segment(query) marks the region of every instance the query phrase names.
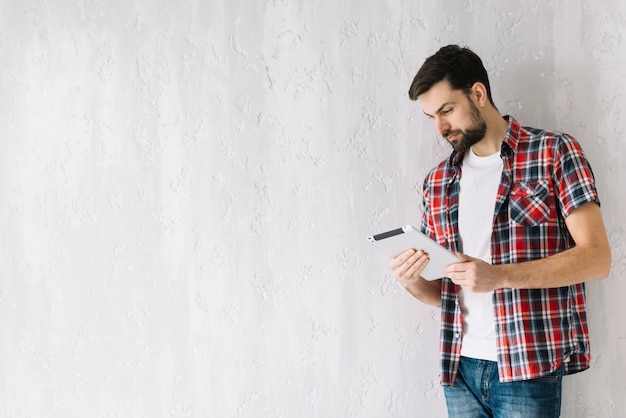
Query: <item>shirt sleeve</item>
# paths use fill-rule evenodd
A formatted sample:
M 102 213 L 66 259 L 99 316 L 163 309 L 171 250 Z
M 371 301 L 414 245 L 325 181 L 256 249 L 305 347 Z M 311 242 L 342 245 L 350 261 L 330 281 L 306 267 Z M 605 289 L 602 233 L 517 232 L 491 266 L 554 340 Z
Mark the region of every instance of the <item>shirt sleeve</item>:
M 430 194 L 428 177 L 430 177 L 430 173 L 424 180 L 422 186 L 422 194 L 421 217 L 421 223 L 420 228 L 421 232 L 428 236 L 432 237 L 433 233 L 432 234 L 433 229 L 431 225 L 430 209 L 429 198 Z
M 557 137 L 555 145 L 556 149 L 554 171 L 554 184 L 558 186 L 557 195 L 560 205 L 561 213 L 564 219 L 575 209 L 586 203 L 592 202 L 600 203 L 591 166 L 585 156 L 580 144 L 572 137 L 566 134 Z

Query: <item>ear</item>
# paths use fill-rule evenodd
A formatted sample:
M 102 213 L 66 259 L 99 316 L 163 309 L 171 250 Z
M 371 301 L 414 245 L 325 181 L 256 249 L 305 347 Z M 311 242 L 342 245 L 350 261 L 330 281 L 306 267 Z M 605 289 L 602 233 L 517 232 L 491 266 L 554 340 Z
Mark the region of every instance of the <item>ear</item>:
M 489 101 L 486 88 L 484 84 L 480 82 L 475 82 L 471 88 L 471 94 L 472 98 L 476 101 L 476 103 L 479 107 L 483 107 L 487 105 Z

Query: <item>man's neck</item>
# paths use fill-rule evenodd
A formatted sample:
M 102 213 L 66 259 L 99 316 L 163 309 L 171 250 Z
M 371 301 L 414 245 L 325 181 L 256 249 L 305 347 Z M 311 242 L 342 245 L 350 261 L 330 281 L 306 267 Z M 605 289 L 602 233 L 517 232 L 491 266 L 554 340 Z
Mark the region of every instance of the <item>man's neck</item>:
M 478 156 L 488 156 L 500 151 L 502 143 L 508 127 L 508 122 L 501 116 L 497 110 L 494 109 L 484 116 L 487 124 L 487 129 L 485 135 L 482 140 L 475 144 L 471 147 L 472 151 Z

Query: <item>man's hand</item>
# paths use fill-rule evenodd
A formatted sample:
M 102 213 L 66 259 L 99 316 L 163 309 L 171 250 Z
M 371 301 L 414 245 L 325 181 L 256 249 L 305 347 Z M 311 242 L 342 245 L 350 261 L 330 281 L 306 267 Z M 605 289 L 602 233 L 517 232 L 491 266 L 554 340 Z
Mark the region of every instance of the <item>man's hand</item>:
M 448 277 L 457 285 L 468 291 L 476 293 L 486 293 L 502 287 L 499 282 L 499 277 L 496 273 L 495 267 L 479 259 L 474 258 L 458 252 L 455 255 L 463 261 L 448 265 L 444 270 L 446 277 Z
M 390 259 L 390 267 L 402 285 L 406 288 L 411 286 L 422 280 L 423 280 L 420 275 L 428 263 L 429 259 L 428 255 L 421 250 L 409 249 L 398 256 Z
M 441 280 L 427 281 L 421 277 L 421 273 L 425 268 L 429 261 L 429 256 L 421 250 L 409 249 L 398 256 L 390 259 L 390 267 L 403 287 L 418 299 L 427 304 L 439 307 L 441 302 Z

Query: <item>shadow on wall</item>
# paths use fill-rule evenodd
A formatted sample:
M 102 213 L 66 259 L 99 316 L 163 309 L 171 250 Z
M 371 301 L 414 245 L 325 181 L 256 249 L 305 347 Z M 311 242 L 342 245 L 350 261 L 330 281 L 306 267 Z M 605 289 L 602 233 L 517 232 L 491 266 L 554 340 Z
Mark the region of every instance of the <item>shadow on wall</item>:
M 565 54 L 561 52 L 557 56 L 551 49 L 529 59 L 521 60 L 509 66 L 497 83 L 504 99 L 500 109 L 504 113 L 509 113 L 518 119 L 523 125 L 566 132 L 572 135 L 581 142 L 586 152 L 592 153 L 592 149 L 596 144 L 596 136 L 602 120 L 601 115 L 602 103 L 599 93 L 599 79 L 590 59 L 585 59 L 586 55 L 575 51 Z
M 579 51 L 560 51 L 558 55 L 551 49 L 539 57 L 509 64 L 503 71 L 501 79 L 495 81 L 504 100 L 502 104 L 496 102 L 502 114 L 510 114 L 519 120 L 522 125 L 565 132 L 577 139 L 582 146 L 596 176 L 597 185 L 603 205 L 611 200 L 611 196 L 603 195 L 602 190 L 610 190 L 608 186 L 611 180 L 610 172 L 603 164 L 612 149 L 603 135 L 609 103 L 600 96 L 602 89 L 600 77 L 588 55 Z M 602 355 L 601 349 L 612 336 L 608 323 L 610 305 L 605 302 L 610 287 L 610 277 L 606 280 L 589 282 L 586 286 L 588 321 L 592 336 L 592 368 Z M 615 277 L 616 269 L 612 269 L 611 276 Z M 615 258 L 615 248 L 613 248 L 613 258 Z M 614 243 L 621 239 L 612 239 Z

